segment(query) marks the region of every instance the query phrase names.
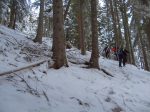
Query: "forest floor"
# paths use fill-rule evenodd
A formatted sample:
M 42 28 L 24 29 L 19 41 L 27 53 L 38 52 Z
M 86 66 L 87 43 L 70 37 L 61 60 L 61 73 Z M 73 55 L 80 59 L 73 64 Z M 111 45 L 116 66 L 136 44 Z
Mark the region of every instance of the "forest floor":
M 89 69 L 85 68 L 84 62 L 89 61 L 90 55 L 90 51 L 84 56 L 80 54 L 80 51 L 75 48 L 71 48 L 66 50 L 69 64 L 69 67 L 63 67 L 58 70 L 52 68 L 48 68 L 48 63 L 47 61 L 37 66 L 32 67 L 5 75 L 0 76 L 0 112 L 150 112 L 150 72 L 145 71 L 138 68 L 132 65 L 128 64 L 124 67 L 120 68 L 118 66 L 118 62 L 101 57 L 99 60 L 100 66 L 103 70 L 104 69 L 113 75 L 113 77 L 107 75 L 102 71 L 94 69 Z M 29 37 L 18 31 L 12 30 L 0 25 L 0 74 L 9 71 L 19 68 L 24 67 L 41 60 L 49 60 L 49 63 L 54 63 L 51 59 L 52 54 L 51 49 L 51 42 L 52 42 L 50 38 L 44 38 L 42 44 L 33 43 Z

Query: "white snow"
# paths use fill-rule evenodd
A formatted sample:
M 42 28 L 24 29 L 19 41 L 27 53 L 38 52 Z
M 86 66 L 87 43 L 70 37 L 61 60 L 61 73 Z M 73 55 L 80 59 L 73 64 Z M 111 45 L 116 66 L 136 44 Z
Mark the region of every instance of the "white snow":
M 48 69 L 48 64 L 44 63 L 37 67 L 32 68 L 20 71 L 13 74 L 6 75 L 4 76 L 0 76 L 0 112 L 150 112 L 150 72 L 138 69 L 138 68 L 132 65 L 127 64 L 126 67 L 118 68 L 118 62 L 116 61 L 105 59 L 101 57 L 99 63 L 100 63 L 100 67 L 106 70 L 115 77 L 112 77 L 107 75 L 101 71 L 94 69 L 87 69 L 82 63 L 89 60 L 90 56 L 90 52 L 87 52 L 87 55 L 83 56 L 80 54 L 79 50 L 73 48 L 67 51 L 67 56 L 69 61 L 74 62 L 81 63 L 79 64 L 75 64 L 69 63 L 69 67 L 63 67 L 58 70 L 52 69 Z M 51 55 L 49 48 L 52 47 L 50 43 L 51 39 L 44 39 L 45 43 L 41 45 L 33 43 L 33 42 L 20 32 L 9 29 L 3 26 L 0 26 L 0 73 L 9 70 L 14 69 L 17 67 L 24 66 L 42 59 L 48 59 Z M 40 49 L 34 53 L 35 49 Z M 24 48 L 24 53 L 21 52 Z M 30 48 L 30 50 L 25 49 L 26 48 Z M 25 59 L 28 57 L 30 60 Z

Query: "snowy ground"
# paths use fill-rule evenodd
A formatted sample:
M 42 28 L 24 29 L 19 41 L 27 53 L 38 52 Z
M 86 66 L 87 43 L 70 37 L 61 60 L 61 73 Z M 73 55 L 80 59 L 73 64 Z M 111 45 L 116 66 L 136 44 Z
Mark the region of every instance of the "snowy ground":
M 37 67 L 32 68 L 24 70 L 11 74 L 4 76 L 0 76 L 0 112 L 150 112 L 150 72 L 143 71 L 138 69 L 134 66 L 130 65 L 126 65 L 126 67 L 120 68 L 118 66 L 118 62 L 101 58 L 100 59 L 100 67 L 103 68 L 112 74 L 114 77 L 109 76 L 101 71 L 93 69 L 85 69 L 85 65 L 79 64 L 75 64 L 69 63 L 69 68 L 64 67 L 58 70 L 52 69 L 48 69 L 47 63 L 44 63 Z M 51 55 L 49 48 L 52 47 L 46 45 L 50 43 L 47 41 L 51 39 L 45 39 L 45 43 L 41 45 L 32 43 L 33 42 L 20 32 L 9 29 L 3 26 L 0 26 L 0 73 L 22 66 L 24 66 L 36 61 L 49 58 Z M 76 49 L 67 50 L 67 56 L 69 61 L 81 63 L 89 60 L 90 54 L 88 51 L 86 56 L 81 56 L 79 51 Z

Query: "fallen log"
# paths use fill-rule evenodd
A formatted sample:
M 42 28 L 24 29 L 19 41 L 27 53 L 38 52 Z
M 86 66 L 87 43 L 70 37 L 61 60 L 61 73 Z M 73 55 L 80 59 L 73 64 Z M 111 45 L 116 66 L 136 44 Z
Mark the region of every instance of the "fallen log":
M 89 65 L 89 62 L 85 61 L 86 62 L 82 62 L 76 61 L 76 62 L 71 60 L 67 60 L 71 63 L 74 64 L 80 64 Z
M 25 66 L 15 68 L 15 69 L 7 71 L 0 73 L 0 76 L 7 75 L 5 74 L 10 74 L 15 72 L 20 71 L 24 69 L 25 69 L 37 66 L 45 62 L 47 62 L 51 60 L 49 59 L 45 60 L 43 60 L 36 62 L 30 64 Z

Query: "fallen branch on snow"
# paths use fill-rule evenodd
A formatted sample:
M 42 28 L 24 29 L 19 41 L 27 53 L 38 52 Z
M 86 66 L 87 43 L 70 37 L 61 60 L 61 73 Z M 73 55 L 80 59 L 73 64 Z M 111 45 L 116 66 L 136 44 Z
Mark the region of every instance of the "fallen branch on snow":
M 43 94 L 48 102 L 49 102 L 49 99 L 46 93 L 46 92 L 43 91 Z
M 102 71 L 107 75 L 108 75 L 112 77 L 115 77 L 113 75 L 106 70 L 102 68 L 101 67 L 101 71 Z
M 45 62 L 47 62 L 51 60 L 49 59 L 45 60 L 43 60 L 36 62 L 30 64 L 26 66 L 16 68 L 12 70 L 7 71 L 2 73 L 0 73 L 0 76 L 7 75 L 5 74 L 10 74 L 15 72 L 20 71 L 24 69 L 25 69 L 37 66 Z

